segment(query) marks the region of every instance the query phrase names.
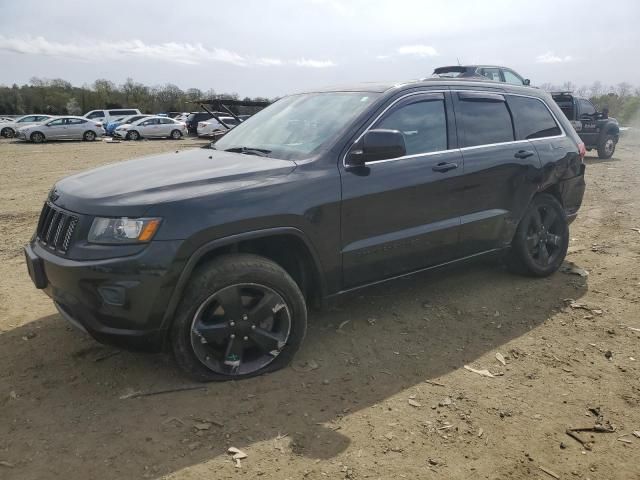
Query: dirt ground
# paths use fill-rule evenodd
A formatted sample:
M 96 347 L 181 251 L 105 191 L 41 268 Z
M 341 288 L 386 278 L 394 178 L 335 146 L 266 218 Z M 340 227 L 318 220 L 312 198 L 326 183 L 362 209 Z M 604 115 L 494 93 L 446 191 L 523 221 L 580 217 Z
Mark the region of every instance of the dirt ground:
M 20 249 L 33 232 L 43 200 L 55 180 L 80 170 L 141 155 L 197 146 L 194 140 L 127 143 L 63 143 L 32 145 L 0 140 L 0 477 L 4 479 L 217 479 L 222 478 L 347 479 L 640 479 L 640 414 L 640 231 L 640 158 L 640 135 L 627 134 L 621 141 L 613 159 L 606 161 L 587 156 L 587 194 L 578 219 L 571 227 L 571 262 L 590 273 L 585 277 L 562 272 L 542 281 L 510 275 L 497 263 L 485 261 L 425 274 L 373 288 L 340 301 L 325 312 L 311 314 L 308 337 L 294 364 L 281 372 L 245 381 L 206 385 L 203 389 L 126 399 L 131 392 L 150 392 L 190 385 L 168 356 L 119 352 L 99 344 L 68 326 L 45 295 L 35 289 L 28 278 Z M 578 432 L 586 447 L 564 432 L 570 427 L 592 427 L 598 422 L 616 427 L 614 433 Z M 248 454 L 237 469 L 226 449 L 233 445 Z M 465 365 L 495 374 L 491 379 L 465 369 Z M 495 358 L 499 352 L 507 362 L 504 366 Z

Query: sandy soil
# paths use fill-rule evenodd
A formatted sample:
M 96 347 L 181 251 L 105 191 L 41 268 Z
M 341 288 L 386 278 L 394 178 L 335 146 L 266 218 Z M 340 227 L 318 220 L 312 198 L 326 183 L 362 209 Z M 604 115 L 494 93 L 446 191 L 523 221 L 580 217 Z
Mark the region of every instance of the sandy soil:
M 0 140 L 0 477 L 4 479 L 136 479 L 299 478 L 516 479 L 639 479 L 640 439 L 632 434 L 640 428 L 640 237 L 640 203 L 640 137 L 626 136 L 611 161 L 586 158 L 588 189 L 579 218 L 572 226 L 570 261 L 591 273 L 586 278 L 561 272 L 543 281 L 513 276 L 497 264 L 486 261 L 435 272 L 377 287 L 344 299 L 324 313 L 312 313 L 308 337 L 293 366 L 275 374 L 246 381 L 207 385 L 204 389 L 138 398 L 120 398 L 132 392 L 170 389 L 189 384 L 168 356 L 120 352 L 100 345 L 68 326 L 56 313 L 49 299 L 30 284 L 19 247 L 31 236 L 43 201 L 54 180 L 76 171 L 144 154 L 195 147 L 193 140 L 109 144 L 63 143 L 32 145 Z M 615 425 L 615 433 L 579 433 L 589 450 L 564 433 L 568 427 L 591 427 L 599 421 Z M 226 451 L 232 445 L 248 454 L 238 469 Z M 465 365 L 494 372 L 492 379 L 464 369 Z M 499 352 L 507 362 L 504 366 L 495 358 Z

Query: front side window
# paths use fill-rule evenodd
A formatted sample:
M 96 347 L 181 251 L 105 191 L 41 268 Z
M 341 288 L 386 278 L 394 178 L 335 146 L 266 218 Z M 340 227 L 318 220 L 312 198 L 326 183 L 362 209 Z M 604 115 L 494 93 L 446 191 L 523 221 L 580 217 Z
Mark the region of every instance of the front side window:
M 392 111 L 372 128 L 397 130 L 402 133 L 405 141 L 407 155 L 411 155 L 447 150 L 447 126 L 444 101 L 441 99 L 418 101 L 402 106 Z
M 482 96 L 463 96 L 459 95 L 459 100 L 456 115 L 458 126 L 463 132 L 463 146 L 466 147 L 490 144 L 509 142 L 514 140 L 513 126 L 510 113 L 504 100 L 500 95 Z
M 303 159 L 308 158 L 325 145 L 336 138 L 354 118 L 368 108 L 379 94 L 371 92 L 322 92 L 287 96 L 275 102 L 232 129 L 212 146 L 216 149 L 223 150 L 244 147 L 248 148 L 268 150 L 270 156 L 286 159 Z
M 523 85 L 523 80 L 517 75 L 513 72 L 509 70 L 503 70 L 503 73 L 506 84 L 507 83 L 515 85 Z
M 518 135 L 518 139 L 533 139 L 560 135 L 561 131 L 559 127 L 546 106 L 539 99 L 509 95 L 508 100 L 509 106 L 511 110 Z
M 582 115 L 594 115 L 596 112 L 596 110 L 592 103 L 587 100 L 583 99 L 579 99 L 580 113 Z

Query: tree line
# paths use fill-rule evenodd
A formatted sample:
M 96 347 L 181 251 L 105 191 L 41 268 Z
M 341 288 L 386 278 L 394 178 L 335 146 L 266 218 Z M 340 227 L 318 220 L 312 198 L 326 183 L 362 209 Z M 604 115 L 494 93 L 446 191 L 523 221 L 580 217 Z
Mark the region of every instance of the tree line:
M 33 77 L 28 84 L 7 86 L 0 85 L 0 114 L 13 115 L 21 115 L 33 113 L 80 115 L 94 109 L 131 107 L 137 108 L 146 113 L 199 110 L 199 105 L 190 102 L 205 98 L 226 98 L 239 99 L 238 93 L 219 93 L 212 89 L 204 91 L 197 88 L 182 89 L 175 85 L 147 86 L 130 78 L 120 85 L 105 79 L 98 79 L 93 84 L 77 87 L 62 79 L 46 79 Z M 539 87 L 548 91 L 571 91 L 580 96 L 589 98 L 600 109 L 607 107 L 611 116 L 615 117 L 623 124 L 640 122 L 640 88 L 625 82 L 612 86 L 597 81 L 589 86 L 578 86 L 570 81 L 558 86 L 547 82 Z M 266 97 L 245 98 L 243 100 L 269 101 Z
M 217 98 L 239 99 L 238 93 L 219 93 L 212 89 L 204 91 L 197 88 L 191 88 L 184 90 L 173 84 L 167 84 L 159 86 L 148 86 L 128 78 L 121 86 L 105 79 L 98 79 L 93 84 L 78 87 L 63 79 L 46 79 L 33 77 L 28 84 L 7 86 L 0 85 L 0 114 L 13 115 L 21 115 L 33 113 L 39 113 L 55 115 L 82 115 L 93 109 L 127 108 L 137 108 L 146 113 L 154 113 L 174 111 L 191 111 L 201 109 L 198 105 L 190 102 L 202 99 Z M 260 97 L 251 98 L 246 97 L 242 100 L 268 101 L 268 98 Z

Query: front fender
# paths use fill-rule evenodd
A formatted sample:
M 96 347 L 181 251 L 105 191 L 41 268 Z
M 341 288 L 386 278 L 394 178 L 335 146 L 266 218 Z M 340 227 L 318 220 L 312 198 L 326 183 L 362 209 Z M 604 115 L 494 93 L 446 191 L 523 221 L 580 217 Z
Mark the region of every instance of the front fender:
M 274 227 L 236 234 L 208 241 L 200 246 L 188 256 L 180 274 L 163 318 L 161 329 L 168 330 L 185 287 L 199 261 L 214 250 L 243 241 L 250 240 L 278 235 L 293 235 L 297 237 L 304 243 L 311 255 L 311 259 L 318 274 L 319 285 L 321 290 L 321 298 L 326 297 L 326 284 L 318 254 L 315 248 L 304 232 L 294 227 Z

